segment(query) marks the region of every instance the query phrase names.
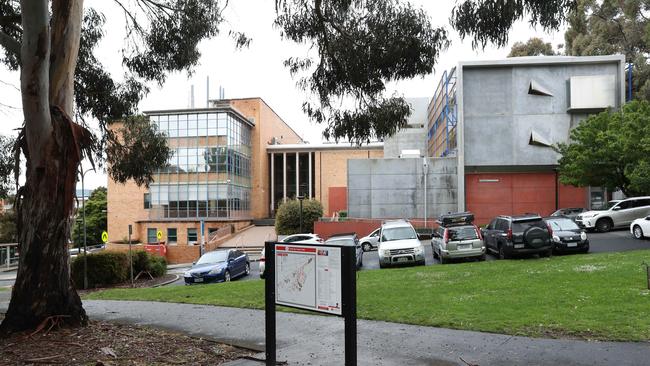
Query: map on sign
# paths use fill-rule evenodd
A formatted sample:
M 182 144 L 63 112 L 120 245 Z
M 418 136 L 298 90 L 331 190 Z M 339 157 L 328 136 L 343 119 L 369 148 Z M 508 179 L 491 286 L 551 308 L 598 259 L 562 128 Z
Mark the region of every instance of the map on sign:
M 320 246 L 309 246 L 276 244 L 275 270 L 276 276 L 276 304 L 306 309 L 338 315 L 342 315 L 341 292 L 341 249 L 336 247 Z

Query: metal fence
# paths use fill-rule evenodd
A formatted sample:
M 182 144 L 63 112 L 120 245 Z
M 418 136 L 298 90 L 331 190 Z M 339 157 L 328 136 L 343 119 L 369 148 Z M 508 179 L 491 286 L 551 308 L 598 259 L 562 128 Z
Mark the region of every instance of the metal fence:
M 8 269 L 17 268 L 19 260 L 18 249 L 18 243 L 8 243 L 6 244 L 0 244 L 0 269 Z

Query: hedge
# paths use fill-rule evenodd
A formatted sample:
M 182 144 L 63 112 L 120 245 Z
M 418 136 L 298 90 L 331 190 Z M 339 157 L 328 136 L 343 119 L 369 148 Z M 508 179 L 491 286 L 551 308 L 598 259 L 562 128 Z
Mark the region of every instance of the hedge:
M 98 253 L 88 254 L 87 261 L 87 268 L 88 284 L 89 288 L 118 284 L 128 281 L 130 275 L 128 253 L 122 252 L 117 252 L 108 251 Z M 150 254 L 144 251 L 133 251 L 133 269 L 134 277 L 138 275 L 141 271 L 149 272 L 153 277 L 159 277 L 165 274 L 167 269 L 166 260 L 162 257 Z M 79 255 L 71 264 L 71 275 L 77 288 L 83 288 L 83 255 Z
M 275 227 L 277 235 L 290 235 L 300 233 L 300 203 L 297 199 L 286 201 L 280 205 L 277 211 L 275 221 Z M 303 200 L 303 208 L 302 212 L 303 224 L 303 233 L 309 233 L 313 232 L 314 222 L 322 218 L 323 210 L 321 203 L 316 200 Z

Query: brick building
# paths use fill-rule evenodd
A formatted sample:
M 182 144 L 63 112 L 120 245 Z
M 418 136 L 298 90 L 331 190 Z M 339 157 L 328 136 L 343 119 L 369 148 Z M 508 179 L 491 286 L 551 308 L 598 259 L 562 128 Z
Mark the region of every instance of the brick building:
M 186 263 L 198 259 L 200 242 L 208 242 L 220 228 L 237 231 L 249 226 L 254 220 L 272 218 L 281 201 L 301 195 L 318 199 L 323 203 L 325 215 L 329 215 L 335 210 L 346 210 L 347 160 L 351 158 L 374 158 L 383 156 L 383 145 L 378 143 L 359 148 L 348 144 L 309 145 L 260 98 L 213 100 L 210 108 L 150 111 L 145 113 L 156 126 L 168 136 L 168 145 L 175 152 L 167 167 L 157 172 L 149 188 L 139 187 L 134 183 L 119 184 L 109 179 L 107 200 L 108 216 L 109 250 L 127 250 L 128 226 L 132 226 L 131 240 L 143 244 L 165 242 L 169 263 Z M 113 129 L 121 127 L 119 122 L 111 124 Z M 162 240 L 157 238 L 157 232 L 162 232 Z

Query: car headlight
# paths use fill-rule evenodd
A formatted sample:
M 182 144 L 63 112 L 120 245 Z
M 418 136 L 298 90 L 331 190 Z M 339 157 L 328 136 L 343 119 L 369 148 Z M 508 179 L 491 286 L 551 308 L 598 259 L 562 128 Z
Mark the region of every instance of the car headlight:
M 424 251 L 423 248 L 424 247 L 418 246 L 420 247 L 415 247 L 414 249 L 414 253 L 416 254 L 420 254 Z
M 598 213 L 592 213 L 594 214 L 590 214 L 582 215 L 582 218 L 591 218 L 595 217 L 599 215 Z
M 191 277 L 191 273 L 189 271 L 185 271 L 184 273 L 184 277 Z
M 388 250 L 384 249 L 380 250 L 379 249 L 379 254 L 382 256 L 386 256 L 388 254 Z
M 561 241 L 560 237 L 556 235 L 553 235 L 552 240 L 555 242 L 560 243 Z
M 585 232 L 581 232 L 581 233 L 580 237 L 582 241 L 583 241 L 587 240 L 587 234 Z
M 207 274 L 212 275 L 220 274 L 223 270 L 223 268 L 222 267 L 218 267 L 214 269 L 213 269 Z

